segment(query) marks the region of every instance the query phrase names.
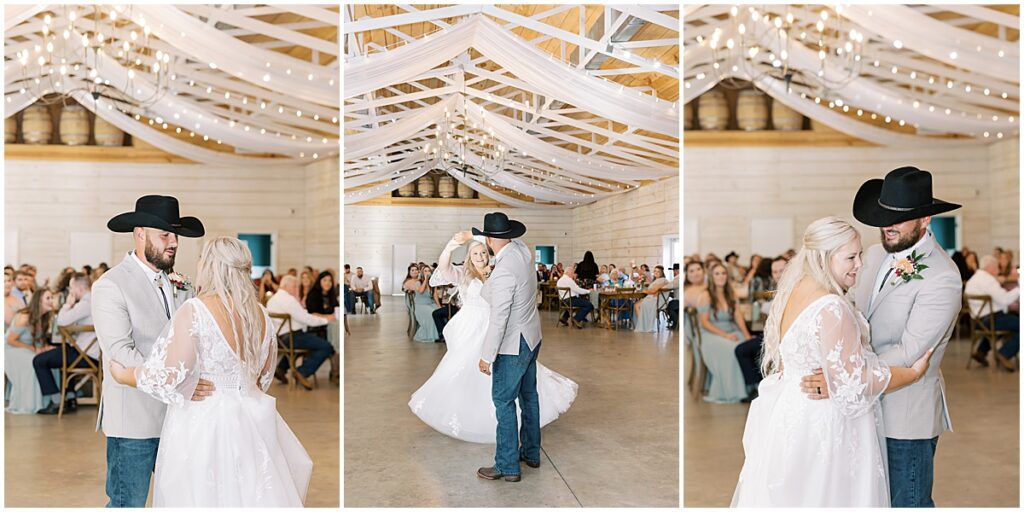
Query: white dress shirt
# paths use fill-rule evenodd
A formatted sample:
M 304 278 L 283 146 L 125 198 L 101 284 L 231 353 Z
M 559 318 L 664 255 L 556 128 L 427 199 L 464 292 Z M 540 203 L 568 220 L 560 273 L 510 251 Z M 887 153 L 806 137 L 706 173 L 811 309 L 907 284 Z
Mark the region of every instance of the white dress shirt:
M 1009 290 L 1003 288 L 995 277 L 980 268 L 966 283 L 964 293 L 968 295 L 988 295 L 992 298 L 991 309 L 981 310 L 983 302 L 979 300 L 969 300 L 969 306 L 974 317 L 983 317 L 994 313 L 991 311 L 1006 313 L 1009 305 L 1016 301 L 1020 295 L 1020 287 Z
M 162 292 L 164 299 L 164 303 L 167 307 L 167 311 L 172 317 L 175 311 L 173 298 L 174 296 L 172 286 L 165 272 L 161 270 L 155 271 L 147 265 L 132 251 L 131 253 L 132 259 L 140 266 L 150 282 L 153 283 L 155 290 L 158 295 Z M 159 287 L 155 284 L 158 278 L 160 282 Z
M 87 293 L 70 307 L 66 302 L 57 314 L 56 321 L 57 325 L 61 327 L 89 325 L 92 325 L 91 293 Z M 94 343 L 90 348 L 89 344 L 96 338 L 95 332 L 81 332 L 75 335 L 76 342 L 80 348 L 84 348 L 89 347 L 86 354 L 90 357 L 98 360 L 100 356 L 100 347 L 99 343 Z
M 569 288 L 570 297 L 585 295 L 589 297 L 589 290 L 580 287 L 573 279 L 566 275 L 562 275 L 557 281 L 556 286 L 558 288 Z
M 895 253 L 889 253 L 887 258 L 884 258 L 878 270 L 871 296 L 871 305 L 883 287 L 883 281 L 888 274 L 888 282 L 895 278 L 895 270 L 891 273 L 889 273 L 893 263 L 900 259 L 905 259 L 920 248 L 931 239 L 931 232 L 926 230 L 926 234 L 913 246 L 903 251 Z
M 293 331 L 305 331 L 307 327 L 315 327 L 327 325 L 328 320 L 310 313 L 305 309 L 293 295 L 282 289 L 276 292 L 267 302 L 266 307 L 269 313 L 278 314 L 287 314 L 291 316 L 291 323 Z M 279 331 L 283 320 L 274 318 L 275 332 Z

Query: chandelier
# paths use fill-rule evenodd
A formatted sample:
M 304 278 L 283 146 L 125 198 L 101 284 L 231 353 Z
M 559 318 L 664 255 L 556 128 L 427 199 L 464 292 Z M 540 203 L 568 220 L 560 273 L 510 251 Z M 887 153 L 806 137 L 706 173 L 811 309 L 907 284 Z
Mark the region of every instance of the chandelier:
M 825 93 L 842 89 L 860 75 L 865 36 L 842 16 L 843 6 L 831 6 L 821 6 L 818 12 L 811 11 L 809 6 L 784 6 L 785 14 L 779 14 L 767 8 L 762 10 L 752 6 L 732 6 L 728 13 L 728 24 L 714 29 L 709 38 L 697 37 L 697 43 L 708 45 L 712 53 L 712 69 L 719 81 L 730 84 L 736 75 L 746 75 L 752 82 L 768 76 L 785 82 L 791 92 L 793 82 Z
M 123 112 L 145 109 L 161 100 L 169 91 L 170 82 L 176 78 L 173 68 L 176 62 L 168 52 L 158 49 L 149 26 L 143 18 L 138 23 L 131 21 L 131 6 L 126 7 L 126 16 L 113 7 L 105 12 L 101 6 L 66 6 L 52 7 L 38 25 L 39 30 L 26 35 L 15 55 L 20 75 L 5 77 L 8 83 L 7 94 L 30 94 L 43 104 L 64 103 L 68 97 L 82 91 L 87 92 L 94 101 L 104 97 Z
M 433 155 L 440 167 L 447 171 L 454 169 L 462 171 L 465 178 L 471 168 L 488 178 L 492 178 L 504 170 L 508 149 L 494 137 L 494 130 L 485 126 L 483 122 L 477 122 L 467 119 L 462 110 L 445 108 L 443 119 L 433 125 L 433 142 L 425 144 L 424 151 L 429 155 Z M 476 108 L 481 110 L 481 118 L 485 119 L 487 114 L 485 109 L 467 101 L 465 108 Z

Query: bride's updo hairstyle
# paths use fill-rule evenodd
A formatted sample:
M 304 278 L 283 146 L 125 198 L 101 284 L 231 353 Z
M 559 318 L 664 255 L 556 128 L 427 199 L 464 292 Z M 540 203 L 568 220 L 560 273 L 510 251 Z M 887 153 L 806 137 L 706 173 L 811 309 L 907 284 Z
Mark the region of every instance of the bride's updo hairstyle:
M 804 277 L 808 277 L 831 294 L 835 294 L 848 303 L 845 296 L 846 291 L 834 277 L 830 267 L 831 258 L 836 251 L 860 235 L 850 223 L 838 217 L 830 216 L 812 222 L 805 230 L 802 241 L 802 247 L 788 264 L 779 281 L 765 325 L 761 367 L 764 376 L 780 371 L 781 361 L 780 345 L 781 341 L 781 318 L 794 288 Z
M 201 252 L 197 268 L 196 284 L 200 296 L 216 296 L 228 311 L 228 318 L 238 343 L 238 355 L 251 372 L 259 372 L 263 363 L 259 359 L 259 349 L 264 327 L 264 315 L 257 299 L 256 290 L 250 278 L 252 267 L 252 256 L 246 244 L 234 238 L 221 236 L 207 242 Z M 242 325 L 237 325 L 235 319 L 236 314 Z

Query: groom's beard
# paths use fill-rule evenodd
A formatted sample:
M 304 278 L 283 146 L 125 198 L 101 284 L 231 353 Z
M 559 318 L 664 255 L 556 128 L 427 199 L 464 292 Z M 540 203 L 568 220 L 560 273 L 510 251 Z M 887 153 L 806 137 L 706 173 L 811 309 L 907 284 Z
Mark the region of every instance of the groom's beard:
M 884 249 L 889 253 L 895 253 L 907 250 L 913 246 L 923 237 L 924 231 L 924 227 L 919 225 L 915 230 L 908 234 L 899 238 L 890 246 L 886 241 L 885 234 L 886 228 L 880 228 L 881 243 Z
M 156 250 L 156 249 L 151 243 L 147 236 L 144 252 L 146 260 L 160 270 L 167 272 L 173 269 L 175 260 L 174 256 L 167 257 L 163 255 L 163 253 Z

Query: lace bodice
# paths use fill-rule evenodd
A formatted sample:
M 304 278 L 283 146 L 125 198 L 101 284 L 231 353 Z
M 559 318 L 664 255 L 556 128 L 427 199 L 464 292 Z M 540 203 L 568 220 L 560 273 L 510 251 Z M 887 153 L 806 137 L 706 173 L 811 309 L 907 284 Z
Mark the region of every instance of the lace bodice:
M 780 349 L 784 369 L 783 379 L 798 379 L 818 368 L 822 369 L 826 380 L 831 401 L 846 416 L 857 416 L 869 410 L 887 387 L 890 377 L 890 368 L 880 361 L 860 334 L 867 330 L 867 325 L 860 313 L 854 310 L 838 296 L 830 294 L 820 298 L 808 306 L 800 313 L 782 339 Z
M 269 316 L 263 308 L 266 332 L 259 348 L 258 364 L 243 362 L 229 345 L 212 314 L 199 298 L 192 298 L 181 306 L 158 338 L 144 365 L 136 369 L 137 388 L 169 405 L 181 405 L 190 399 L 200 378 L 214 382 L 216 393 L 237 390 L 245 393 L 254 391 L 258 387 L 264 391 L 269 387 L 273 373 L 273 363 L 276 358 L 276 342 Z

